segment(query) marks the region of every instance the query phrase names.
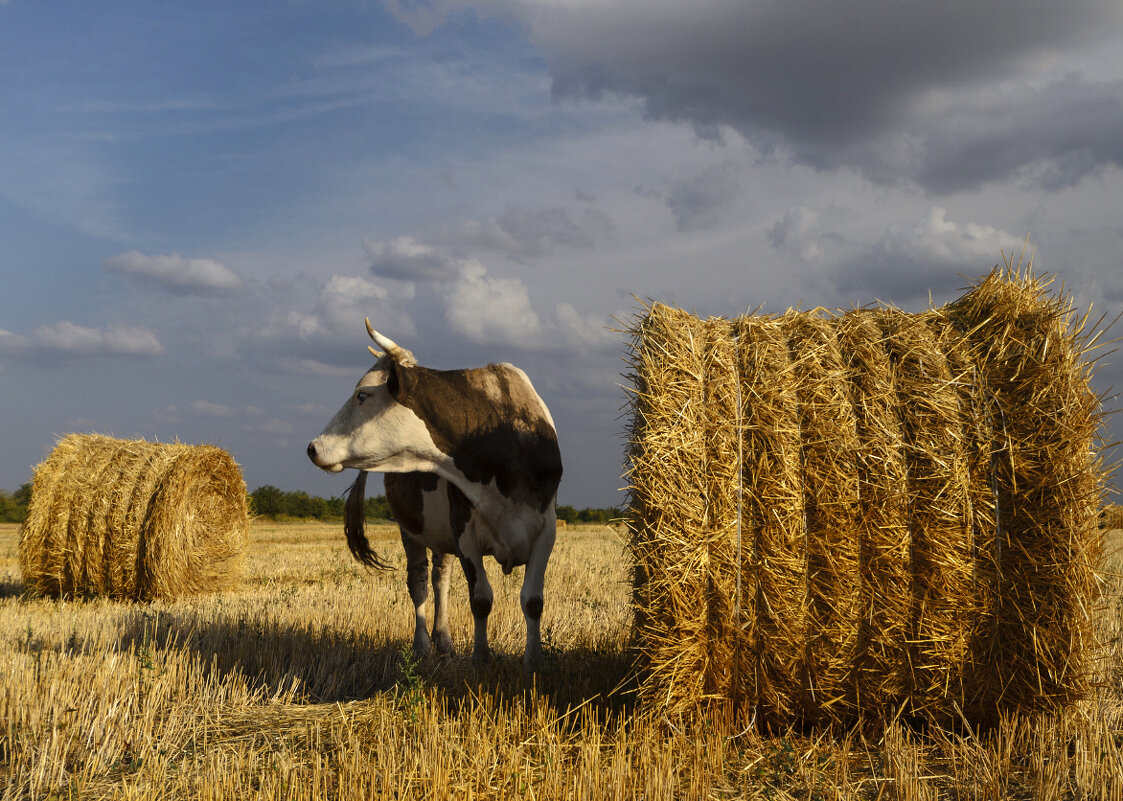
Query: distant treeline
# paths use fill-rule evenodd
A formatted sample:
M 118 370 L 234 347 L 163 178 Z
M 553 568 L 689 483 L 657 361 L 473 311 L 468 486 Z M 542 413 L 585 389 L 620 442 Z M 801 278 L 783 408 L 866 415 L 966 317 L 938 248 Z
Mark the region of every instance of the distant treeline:
M 608 523 L 624 516 L 624 510 L 615 507 L 597 508 L 586 508 L 579 510 L 567 505 L 557 506 L 556 511 L 558 519 L 564 520 L 568 523 Z
M 329 520 L 342 518 L 345 499 L 341 497 L 325 498 L 310 495 L 302 491 L 284 491 L 267 484 L 250 493 L 251 512 L 257 516 L 278 519 L 310 519 Z M 557 517 L 571 523 L 606 523 L 622 516 L 622 510 L 615 508 L 587 508 L 579 510 L 571 506 L 557 506 Z M 393 519 L 385 495 L 365 498 L 366 517 L 372 519 Z
M 31 495 L 31 483 L 25 483 L 12 494 L 0 489 L 0 522 L 21 522 L 25 519 Z
M 311 495 L 303 491 L 284 491 L 270 485 L 265 485 L 253 491 L 249 496 L 251 513 L 261 517 L 276 519 L 316 519 L 325 520 L 342 518 L 345 501 L 344 497 L 325 498 Z M 386 497 L 381 495 L 365 498 L 366 517 L 374 519 L 390 519 L 391 515 Z
M 280 520 L 291 519 L 333 520 L 343 518 L 344 497 L 321 498 L 302 491 L 283 491 L 269 484 L 256 489 L 249 494 L 250 511 L 257 516 Z M 26 516 L 31 494 L 31 483 L 26 483 L 13 493 L 0 490 L 0 522 L 22 522 Z M 606 523 L 621 516 L 622 510 L 615 508 L 587 508 L 579 510 L 572 506 L 557 506 L 557 517 L 570 523 Z M 365 498 L 366 516 L 371 519 L 393 519 L 385 495 Z

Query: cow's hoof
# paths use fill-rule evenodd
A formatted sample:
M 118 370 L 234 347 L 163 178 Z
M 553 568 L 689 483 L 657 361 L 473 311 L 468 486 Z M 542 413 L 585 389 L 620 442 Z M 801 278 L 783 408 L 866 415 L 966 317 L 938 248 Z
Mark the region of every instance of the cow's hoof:
M 472 660 L 473 665 L 477 667 L 483 667 L 489 664 L 493 661 L 493 656 L 491 651 L 488 647 L 483 649 L 475 649 L 473 653 Z
M 434 635 L 433 640 L 433 645 L 438 656 L 445 657 L 455 656 L 455 650 L 450 636 L 446 633 L 441 632 Z
M 530 676 L 540 671 L 543 665 L 543 660 L 540 652 L 533 654 L 529 652 L 524 655 L 523 664 L 523 671 L 525 676 Z

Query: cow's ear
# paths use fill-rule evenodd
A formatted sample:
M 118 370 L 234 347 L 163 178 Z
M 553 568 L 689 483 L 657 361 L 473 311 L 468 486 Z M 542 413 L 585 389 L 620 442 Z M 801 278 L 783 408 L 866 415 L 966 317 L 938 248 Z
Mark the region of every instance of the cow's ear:
M 388 391 L 395 400 L 401 402 L 410 394 L 415 378 L 413 369 L 400 363 L 396 360 L 391 360 L 388 379 L 386 385 Z

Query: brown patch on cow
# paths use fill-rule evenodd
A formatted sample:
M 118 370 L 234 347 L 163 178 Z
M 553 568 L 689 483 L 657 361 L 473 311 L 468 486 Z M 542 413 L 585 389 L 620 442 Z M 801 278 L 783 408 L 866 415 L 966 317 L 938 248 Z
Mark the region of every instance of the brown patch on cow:
M 447 482 L 448 496 L 450 529 L 456 542 L 459 551 L 459 541 L 466 528 L 473 511 L 472 504 L 462 491 L 451 482 Z
M 494 480 L 501 493 L 515 501 L 530 505 L 544 512 L 555 496 L 562 473 L 562 464 L 555 431 L 540 400 L 522 374 L 508 365 L 491 365 L 478 369 L 445 371 L 397 365 L 392 371 L 392 392 L 397 401 L 413 411 L 424 422 L 436 446 L 452 458 L 455 465 L 469 481 L 486 485 Z
M 426 472 L 411 472 L 409 473 L 389 473 L 384 475 L 384 482 L 387 500 L 396 522 L 408 532 L 420 537 L 424 529 L 424 519 L 423 512 L 424 504 L 423 493 L 436 491 L 440 478 L 435 474 Z

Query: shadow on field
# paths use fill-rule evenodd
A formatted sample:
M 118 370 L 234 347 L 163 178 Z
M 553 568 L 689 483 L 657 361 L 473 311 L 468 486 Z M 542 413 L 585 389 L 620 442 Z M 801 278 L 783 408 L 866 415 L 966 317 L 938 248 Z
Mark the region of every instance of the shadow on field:
M 595 710 L 617 714 L 631 711 L 635 682 L 631 672 L 631 659 L 625 649 L 610 653 L 589 649 L 560 650 L 548 648 L 543 668 L 532 678 L 523 677 L 521 654 L 498 654 L 487 666 L 475 667 L 467 654 L 414 660 L 408 642 L 390 643 L 335 630 L 263 625 L 243 618 L 205 619 L 196 614 L 173 611 L 141 612 L 125 625 L 118 640 L 119 648 L 187 650 L 196 654 L 201 671 L 221 682 L 242 678 L 251 688 L 264 690 L 268 696 L 289 697 L 299 703 L 329 703 L 359 700 L 421 688 L 437 690 L 454 710 L 482 694 L 506 701 L 528 696 L 532 692 L 560 713 L 587 704 Z
M 21 596 L 26 589 L 24 583 L 18 579 L 5 577 L 0 580 L 0 599 Z

